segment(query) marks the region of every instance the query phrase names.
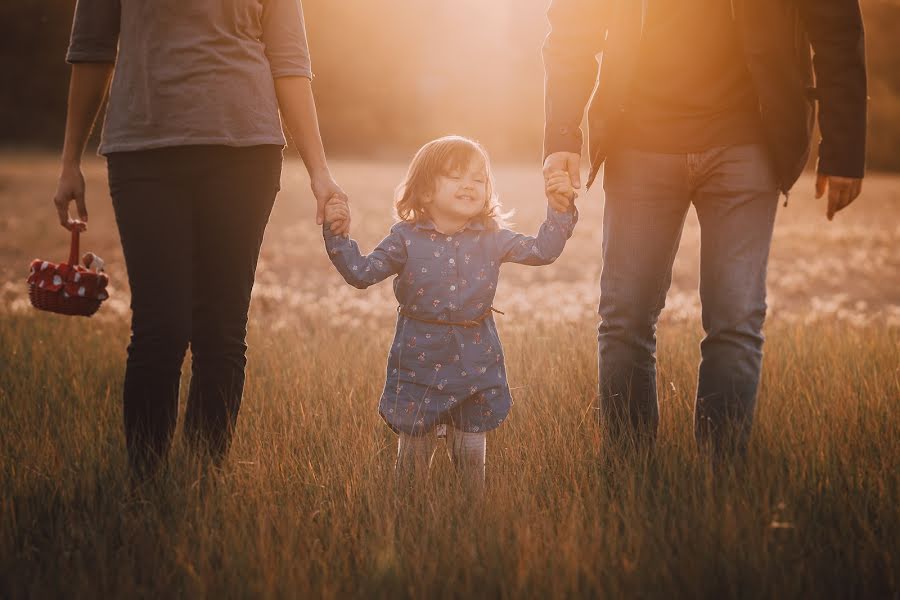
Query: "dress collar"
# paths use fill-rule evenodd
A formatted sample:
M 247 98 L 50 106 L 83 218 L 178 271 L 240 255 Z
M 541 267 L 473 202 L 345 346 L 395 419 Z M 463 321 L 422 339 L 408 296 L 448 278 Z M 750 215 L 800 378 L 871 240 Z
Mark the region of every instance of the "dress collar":
M 485 226 L 483 218 L 476 217 L 470 220 L 458 231 L 447 235 L 454 235 L 464 230 L 480 231 L 485 230 Z M 435 224 L 430 218 L 426 217 L 416 221 L 414 226 L 416 229 L 429 231 L 437 231 Z

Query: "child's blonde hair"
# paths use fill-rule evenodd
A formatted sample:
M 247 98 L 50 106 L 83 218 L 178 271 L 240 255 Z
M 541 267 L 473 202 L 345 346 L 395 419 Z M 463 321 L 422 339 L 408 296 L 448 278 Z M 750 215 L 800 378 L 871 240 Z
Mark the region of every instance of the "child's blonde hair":
M 486 202 L 482 213 L 478 217 L 486 227 L 494 229 L 507 225 L 507 219 L 512 213 L 503 213 L 501 204 L 493 189 L 494 181 L 489 158 L 486 149 L 477 141 L 459 135 L 449 135 L 428 142 L 417 151 L 411 162 L 404 181 L 398 186 L 394 206 L 398 218 L 403 221 L 416 222 L 428 217 L 423 199 L 428 194 L 434 192 L 437 177 L 457 169 L 464 170 L 476 159 L 480 159 L 484 164 L 486 179 Z

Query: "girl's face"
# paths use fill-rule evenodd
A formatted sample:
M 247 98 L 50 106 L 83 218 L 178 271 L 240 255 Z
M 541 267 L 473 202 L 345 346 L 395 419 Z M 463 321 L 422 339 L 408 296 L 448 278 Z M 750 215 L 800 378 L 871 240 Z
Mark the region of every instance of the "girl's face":
M 433 220 L 440 221 L 458 222 L 461 226 L 484 211 L 487 201 L 487 174 L 483 161 L 473 159 L 465 169 L 451 169 L 436 178 L 433 192 L 424 199 L 426 209 Z

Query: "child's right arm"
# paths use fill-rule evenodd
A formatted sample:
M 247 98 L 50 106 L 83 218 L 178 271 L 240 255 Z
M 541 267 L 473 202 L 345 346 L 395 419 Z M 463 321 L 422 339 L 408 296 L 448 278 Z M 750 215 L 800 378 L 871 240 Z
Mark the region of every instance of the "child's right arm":
M 362 290 L 401 271 L 406 261 L 406 246 L 395 226 L 387 237 L 368 255 L 362 255 L 356 242 L 347 236 L 334 233 L 331 228 L 331 224 L 338 216 L 343 217 L 345 213 L 336 207 L 329 208 L 331 201 L 326 206 L 323 234 L 326 248 L 329 258 L 346 282 Z M 349 209 L 346 208 L 346 218 L 349 219 Z

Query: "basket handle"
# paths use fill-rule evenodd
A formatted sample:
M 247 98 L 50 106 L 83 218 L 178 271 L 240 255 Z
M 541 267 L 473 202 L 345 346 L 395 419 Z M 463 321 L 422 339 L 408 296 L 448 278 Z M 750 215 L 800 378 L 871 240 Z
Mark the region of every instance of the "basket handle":
M 71 239 L 70 252 L 68 262 L 69 266 L 77 266 L 79 263 L 79 245 L 80 227 L 76 223 L 71 230 Z

